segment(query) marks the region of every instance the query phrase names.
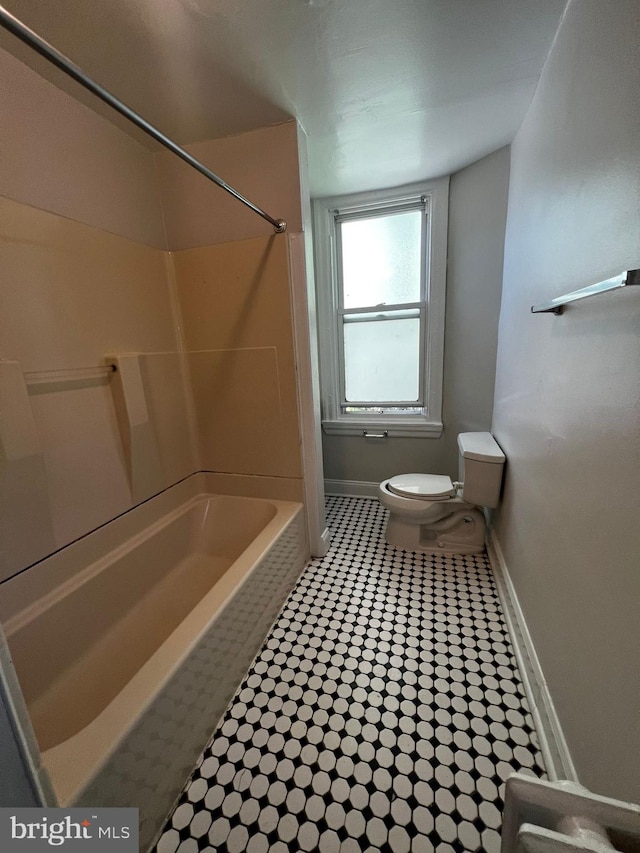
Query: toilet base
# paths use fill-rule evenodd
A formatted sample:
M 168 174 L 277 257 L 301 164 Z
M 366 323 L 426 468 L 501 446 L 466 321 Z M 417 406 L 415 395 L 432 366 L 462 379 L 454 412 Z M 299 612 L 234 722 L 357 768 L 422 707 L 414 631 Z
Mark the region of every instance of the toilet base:
M 441 520 L 424 524 L 412 523 L 391 511 L 385 531 L 385 539 L 391 545 L 407 550 L 430 554 L 477 554 L 485 550 L 485 521 L 483 513 L 478 509 L 465 508 L 458 511 Z

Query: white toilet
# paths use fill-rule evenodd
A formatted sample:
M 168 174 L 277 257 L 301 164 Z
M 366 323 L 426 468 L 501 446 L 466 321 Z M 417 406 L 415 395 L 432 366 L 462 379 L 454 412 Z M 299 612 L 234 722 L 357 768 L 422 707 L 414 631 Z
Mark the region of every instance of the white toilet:
M 458 434 L 460 482 L 452 482 L 448 476 L 428 474 L 408 474 L 398 475 L 382 482 L 378 490 L 379 500 L 390 512 L 385 533 L 386 541 L 390 544 L 408 550 L 434 554 L 439 553 L 472 554 L 483 552 L 485 535 L 485 518 L 479 507 L 497 507 L 499 499 L 505 456 L 492 435 L 487 432 L 469 432 Z

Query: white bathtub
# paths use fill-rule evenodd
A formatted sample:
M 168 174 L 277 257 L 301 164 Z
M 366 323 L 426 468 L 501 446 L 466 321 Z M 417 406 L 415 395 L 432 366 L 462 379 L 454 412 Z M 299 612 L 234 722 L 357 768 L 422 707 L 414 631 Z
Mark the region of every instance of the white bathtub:
M 0 615 L 46 769 L 60 805 L 131 806 L 140 808 L 141 851 L 149 846 L 306 561 L 308 553 L 302 505 L 291 502 L 206 494 L 188 495 L 194 485 L 177 487 L 111 523 L 2 585 Z

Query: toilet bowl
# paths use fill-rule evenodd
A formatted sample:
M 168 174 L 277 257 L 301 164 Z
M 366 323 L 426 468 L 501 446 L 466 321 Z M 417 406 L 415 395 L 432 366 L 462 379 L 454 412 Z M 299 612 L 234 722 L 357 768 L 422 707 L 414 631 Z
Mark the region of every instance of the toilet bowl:
M 491 433 L 461 433 L 458 437 L 460 482 L 453 482 L 448 476 L 416 473 L 399 475 L 384 480 L 378 487 L 378 497 L 382 505 L 390 511 L 385 531 L 386 542 L 402 549 L 434 554 L 439 553 L 474 554 L 484 551 L 485 531 L 485 517 L 480 507 L 496 507 L 498 502 L 505 457 Z

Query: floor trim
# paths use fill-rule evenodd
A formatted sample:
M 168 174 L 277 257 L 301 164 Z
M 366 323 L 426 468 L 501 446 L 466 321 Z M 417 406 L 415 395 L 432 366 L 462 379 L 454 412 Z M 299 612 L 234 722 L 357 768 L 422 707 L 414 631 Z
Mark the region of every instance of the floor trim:
M 540 663 L 506 564 L 505 558 L 494 530 L 490 529 L 486 549 L 493 570 L 524 686 L 531 705 L 531 710 L 540 740 L 540 748 L 544 758 L 549 779 L 553 781 L 563 779 L 579 781 Z
M 342 480 L 325 479 L 325 494 L 341 496 L 364 497 L 376 498 L 379 483 L 375 482 Z

